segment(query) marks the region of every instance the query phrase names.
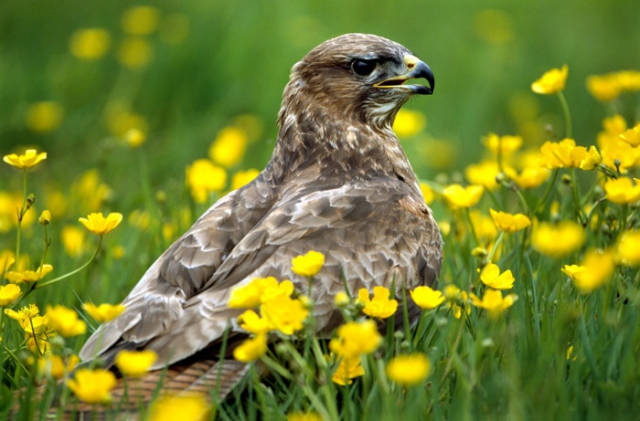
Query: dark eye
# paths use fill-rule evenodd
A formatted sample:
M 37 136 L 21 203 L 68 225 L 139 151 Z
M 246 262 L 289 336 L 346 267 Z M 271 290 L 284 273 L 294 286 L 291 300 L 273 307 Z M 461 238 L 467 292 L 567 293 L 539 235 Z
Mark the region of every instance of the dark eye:
M 354 72 L 358 75 L 362 76 L 366 76 L 370 74 L 377 66 L 377 62 L 373 60 L 369 60 L 355 59 L 352 63 L 351 67 Z

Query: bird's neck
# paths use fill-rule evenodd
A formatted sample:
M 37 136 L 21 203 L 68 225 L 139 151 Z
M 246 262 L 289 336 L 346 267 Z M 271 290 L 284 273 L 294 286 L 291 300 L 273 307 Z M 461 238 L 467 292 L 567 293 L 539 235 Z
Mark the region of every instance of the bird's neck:
M 279 115 L 279 131 L 276 145 L 269 165 L 273 172 L 274 177 L 283 180 L 289 177 L 295 177 L 302 172 L 316 171 L 318 178 L 336 179 L 338 183 L 353 179 L 367 179 L 383 176 L 398 178 L 419 191 L 418 182 L 406 155 L 390 126 L 376 127 L 358 119 L 339 114 L 341 110 L 329 110 L 322 106 L 301 103 L 289 103 L 285 101 Z

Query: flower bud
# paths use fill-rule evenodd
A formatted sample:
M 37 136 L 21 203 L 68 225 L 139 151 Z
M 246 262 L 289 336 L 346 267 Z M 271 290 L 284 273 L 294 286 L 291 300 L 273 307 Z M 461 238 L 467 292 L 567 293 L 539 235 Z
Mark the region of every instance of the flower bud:
M 41 225 L 48 225 L 51 221 L 51 214 L 49 210 L 43 210 L 40 215 L 38 221 Z

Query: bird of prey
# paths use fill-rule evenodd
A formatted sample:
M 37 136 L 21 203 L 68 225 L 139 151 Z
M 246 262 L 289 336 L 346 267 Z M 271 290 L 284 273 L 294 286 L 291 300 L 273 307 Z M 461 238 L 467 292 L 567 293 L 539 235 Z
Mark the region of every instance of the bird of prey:
M 127 308 L 121 316 L 101 326 L 88 340 L 79 354 L 84 361 L 100 358 L 109 366 L 122 349 L 150 349 L 159 356 L 141 389 L 150 396 L 162 376 L 165 390 L 211 390 L 218 373 L 220 395 L 224 395 L 245 374 L 245 365 L 230 358 L 219 362 L 218 345 L 228 325 L 241 311 L 226 306 L 232 290 L 258 277 L 272 276 L 307 282 L 291 272 L 291 259 L 312 249 L 323 253 L 327 261 L 315 277 L 311 296 L 318 333 L 330 331 L 342 321 L 334 306 L 334 296 L 347 284 L 352 291 L 403 282 L 407 288 L 436 284 L 441 262 L 441 236 L 406 155 L 391 127 L 397 112 L 412 95 L 432 94 L 435 80 L 431 69 L 402 45 L 377 35 L 346 34 L 321 43 L 294 65 L 284 92 L 278 119 L 279 132 L 273 154 L 265 169 L 249 184 L 222 197 L 153 263 L 123 302 Z M 229 334 L 230 343 L 244 335 L 239 328 Z M 405 83 L 411 79 L 426 79 L 429 85 Z M 168 372 L 161 375 L 161 368 L 169 366 Z

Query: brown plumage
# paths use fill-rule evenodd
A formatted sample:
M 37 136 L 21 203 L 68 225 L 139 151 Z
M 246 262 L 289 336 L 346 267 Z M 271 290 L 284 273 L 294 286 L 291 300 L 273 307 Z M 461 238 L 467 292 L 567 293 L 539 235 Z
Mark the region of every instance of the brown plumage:
M 322 43 L 294 65 L 278 117 L 279 132 L 274 152 L 267 166 L 252 183 L 221 198 L 155 261 L 124 301 L 127 309 L 120 317 L 101 326 L 87 341 L 80 354 L 83 361 L 100 358 L 111 364 L 119 349 L 151 349 L 159 355 L 153 370 L 171 366 L 168 389 L 216 387 L 208 373 L 218 357 L 217 343 L 239 311 L 226 307 L 232 289 L 257 277 L 290 278 L 303 291 L 302 279 L 291 272 L 291 258 L 312 249 L 325 253 L 326 263 L 314 280 L 313 296 L 316 324 L 320 331 L 332 330 L 340 320 L 333 307 L 333 296 L 344 288 L 343 277 L 353 291 L 378 285 L 390 286 L 393 278 L 409 287 L 435 285 L 441 262 L 441 239 L 436 223 L 424 201 L 416 177 L 391 127 L 396 113 L 412 94 L 432 93 L 433 79 L 430 69 L 399 44 L 375 35 L 347 34 Z M 245 373 L 241 365 L 233 361 L 224 367 L 231 386 Z M 428 78 L 431 87 L 402 84 L 410 78 Z M 188 378 L 175 380 L 184 365 L 193 366 Z M 156 384 L 159 372 L 152 372 L 143 383 Z M 229 333 L 232 339 L 243 336 L 240 328 Z

